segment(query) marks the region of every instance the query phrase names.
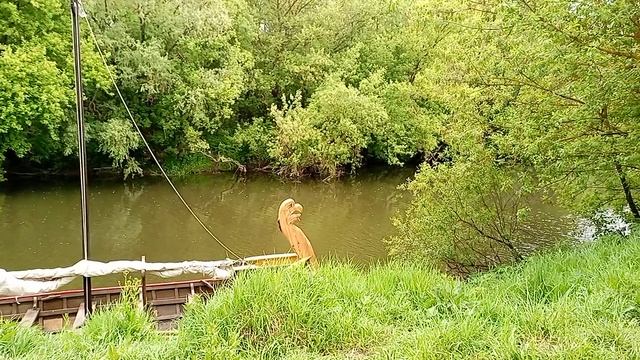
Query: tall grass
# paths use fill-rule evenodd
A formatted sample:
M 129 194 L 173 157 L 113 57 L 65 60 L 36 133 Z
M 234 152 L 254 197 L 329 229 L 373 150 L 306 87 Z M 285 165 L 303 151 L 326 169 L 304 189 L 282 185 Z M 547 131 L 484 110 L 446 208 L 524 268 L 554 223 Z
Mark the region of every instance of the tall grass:
M 17 359 L 59 359 L 63 360 L 82 359 L 166 359 L 172 349 L 161 335 L 156 330 L 150 314 L 139 309 L 137 304 L 138 294 L 138 282 L 131 280 L 127 280 L 124 285 L 121 300 L 107 307 L 99 308 L 95 311 L 80 331 L 66 330 L 58 334 L 47 334 L 35 328 L 24 328 L 13 322 L 6 322 L 0 323 L 0 358 Z
M 127 359 L 474 359 L 640 359 L 640 236 L 633 234 L 630 238 L 608 237 L 593 244 L 534 257 L 522 264 L 479 275 L 463 282 L 415 264 L 391 263 L 362 270 L 350 265 L 334 263 L 325 264 L 315 271 L 299 268 L 256 272 L 239 276 L 234 283 L 209 299 L 198 299 L 189 305 L 177 334 L 169 336 L 155 333 L 149 316 L 134 306 L 135 296 L 93 316 L 80 332 L 66 332 L 53 336 L 7 323 L 0 324 L 0 356 L 6 358 L 40 358 L 63 359 L 87 358 Z

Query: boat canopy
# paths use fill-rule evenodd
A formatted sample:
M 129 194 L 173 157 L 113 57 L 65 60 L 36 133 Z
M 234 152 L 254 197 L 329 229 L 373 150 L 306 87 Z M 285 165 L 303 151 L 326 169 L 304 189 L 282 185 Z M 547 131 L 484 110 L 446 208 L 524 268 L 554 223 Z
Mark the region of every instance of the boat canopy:
M 90 277 L 101 276 L 112 274 L 132 272 L 147 272 L 165 278 L 174 277 L 185 274 L 201 274 L 210 278 L 221 279 L 227 279 L 232 277 L 234 271 L 233 266 L 238 261 L 227 259 L 216 261 L 188 261 L 173 263 L 150 263 L 143 261 L 132 261 L 124 260 L 120 261 L 102 262 L 87 260 L 81 260 L 71 267 L 47 269 L 37 269 L 22 271 L 7 271 L 0 268 L 0 296 L 23 296 L 53 291 L 69 283 L 78 276 Z

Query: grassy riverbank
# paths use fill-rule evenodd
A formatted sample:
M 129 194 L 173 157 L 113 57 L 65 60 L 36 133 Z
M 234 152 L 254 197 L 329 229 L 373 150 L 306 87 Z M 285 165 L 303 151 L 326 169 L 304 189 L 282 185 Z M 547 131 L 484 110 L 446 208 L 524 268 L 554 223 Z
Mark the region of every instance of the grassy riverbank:
M 218 359 L 268 358 L 273 359 L 363 359 L 417 359 L 470 358 L 478 359 L 567 358 L 618 359 L 640 357 L 640 239 L 637 234 L 628 238 L 606 237 L 594 244 L 535 257 L 518 266 L 498 270 L 461 282 L 434 271 L 404 264 L 383 265 L 364 271 L 346 265 L 328 264 L 313 273 L 303 268 L 274 272 L 263 271 L 239 278 L 233 285 L 208 302 L 193 302 L 176 335 L 160 335 L 154 331 L 147 315 L 137 311 L 135 306 L 123 303 L 110 310 L 95 315 L 80 332 L 67 332 L 52 336 L 6 323 L 0 325 L 0 356 L 4 358 L 61 359 L 91 358 L 122 359 L 170 359 L 195 358 Z

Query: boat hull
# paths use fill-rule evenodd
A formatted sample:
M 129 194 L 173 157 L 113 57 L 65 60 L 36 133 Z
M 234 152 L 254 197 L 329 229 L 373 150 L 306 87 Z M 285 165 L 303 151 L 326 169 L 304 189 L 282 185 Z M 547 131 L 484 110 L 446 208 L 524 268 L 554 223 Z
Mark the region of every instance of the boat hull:
M 57 332 L 66 328 L 71 329 L 80 327 L 84 321 L 84 298 L 82 290 L 61 291 L 14 297 L 0 297 L 0 318 L 13 321 L 18 321 L 25 326 L 37 326 L 48 332 Z M 153 316 L 159 330 L 164 331 L 175 329 L 178 319 L 182 317 L 185 305 L 196 295 L 211 296 L 224 284 L 231 280 L 210 278 L 203 279 L 145 284 L 141 286 L 140 306 L 148 309 Z M 306 262 L 307 259 L 300 259 L 297 254 L 277 254 L 246 258 L 243 263 L 233 268 L 237 272 L 285 266 L 300 262 Z M 120 299 L 123 290 L 121 286 L 97 288 L 92 290 L 92 300 L 96 310 Z

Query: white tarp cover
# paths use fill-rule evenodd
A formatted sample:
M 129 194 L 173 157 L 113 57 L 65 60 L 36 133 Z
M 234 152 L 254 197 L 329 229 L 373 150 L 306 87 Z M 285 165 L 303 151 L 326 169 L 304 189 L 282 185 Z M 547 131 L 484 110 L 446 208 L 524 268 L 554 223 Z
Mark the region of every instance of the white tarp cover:
M 164 278 L 173 277 L 185 274 L 201 274 L 206 277 L 225 279 L 230 278 L 233 274 L 233 266 L 235 261 L 229 259 L 217 261 L 189 261 L 174 263 L 149 263 L 141 261 L 114 261 L 106 263 L 87 260 L 82 260 L 70 267 L 49 269 L 38 269 L 22 271 L 14 271 L 10 272 L 0 269 L 0 296 L 21 296 L 53 291 L 70 282 L 75 278 L 79 276 L 96 277 L 110 274 L 145 271 Z

